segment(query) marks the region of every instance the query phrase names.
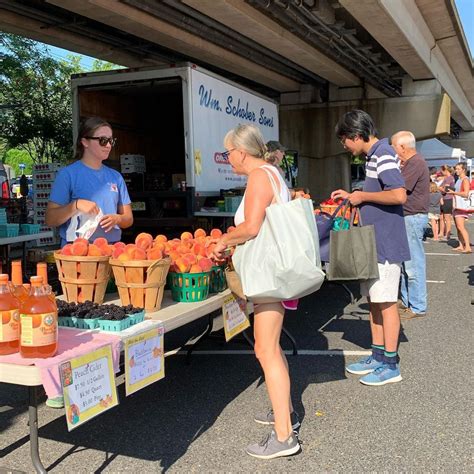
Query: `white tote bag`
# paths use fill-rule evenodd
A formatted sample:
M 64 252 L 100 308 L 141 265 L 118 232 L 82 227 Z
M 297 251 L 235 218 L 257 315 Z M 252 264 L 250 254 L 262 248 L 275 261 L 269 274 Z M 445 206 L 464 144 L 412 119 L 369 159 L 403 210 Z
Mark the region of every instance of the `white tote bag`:
M 322 270 L 319 252 L 319 239 L 311 201 L 306 199 L 297 199 L 284 203 L 280 196 L 274 178 L 269 171 L 262 168 L 267 172 L 274 192 L 275 202 L 266 208 L 266 216 L 258 234 L 255 238 L 237 247 L 232 259 L 235 269 L 241 280 L 244 293 L 248 299 L 256 303 L 265 303 L 276 302 L 303 297 L 318 290 L 324 281 L 324 274 Z
M 470 190 L 467 198 L 455 195 L 454 198 L 455 200 L 454 205 L 455 203 L 454 208 L 457 210 L 461 210 L 466 211 L 470 213 L 474 213 L 474 191 Z

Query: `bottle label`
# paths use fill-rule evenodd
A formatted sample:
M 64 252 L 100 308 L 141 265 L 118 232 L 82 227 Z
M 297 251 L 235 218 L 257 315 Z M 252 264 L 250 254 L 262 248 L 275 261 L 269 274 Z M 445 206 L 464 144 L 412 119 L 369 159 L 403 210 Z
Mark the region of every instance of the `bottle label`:
M 49 312 L 51 313 L 35 314 L 21 314 L 21 331 L 20 344 L 23 346 L 45 346 L 57 343 L 58 328 L 57 323 L 57 312 Z
M 19 309 L 14 309 L 12 310 L 4 311 L 0 311 L 0 342 L 7 342 L 14 341 L 19 339 Z

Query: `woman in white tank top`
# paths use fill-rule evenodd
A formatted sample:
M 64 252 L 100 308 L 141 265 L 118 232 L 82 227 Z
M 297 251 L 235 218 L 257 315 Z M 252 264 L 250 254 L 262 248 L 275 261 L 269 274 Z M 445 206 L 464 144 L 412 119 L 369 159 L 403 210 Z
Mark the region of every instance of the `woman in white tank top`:
M 300 427 L 297 415 L 293 410 L 290 398 L 290 381 L 287 360 L 279 344 L 285 309 L 280 302 L 259 304 L 254 309 L 254 321 L 255 353 L 264 371 L 267 388 L 273 409 L 261 416 L 256 416 L 255 421 L 265 424 L 274 424 L 274 428 L 265 443 L 253 444 L 246 449 L 247 453 L 255 457 L 265 459 L 291 455 L 299 451 L 300 447 L 298 440 L 292 429 Z M 252 125 L 240 125 L 226 134 L 224 142 L 228 159 L 234 173 L 248 176 L 248 182 L 244 197 L 235 215 L 235 230 L 223 235 L 216 245 L 214 252 L 216 258 L 222 258 L 225 249 L 245 242 L 256 237 L 264 220 L 266 208 L 273 202 L 274 194 L 267 172 L 271 173 L 275 179 L 282 199 L 286 202 L 290 200 L 290 193 L 278 170 L 265 160 L 272 158 L 266 148 L 264 139 L 259 129 Z

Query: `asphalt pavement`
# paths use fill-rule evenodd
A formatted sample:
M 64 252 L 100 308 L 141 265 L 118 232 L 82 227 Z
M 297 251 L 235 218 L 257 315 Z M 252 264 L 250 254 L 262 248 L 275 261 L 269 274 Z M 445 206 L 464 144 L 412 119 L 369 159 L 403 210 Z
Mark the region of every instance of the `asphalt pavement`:
M 339 285 L 325 284 L 319 292 L 303 299 L 298 310 L 286 316 L 285 326 L 297 340 L 300 356 L 289 356 L 294 404 L 303 419 L 300 435 L 303 452 L 290 458 L 262 461 L 246 456 L 245 446 L 259 440 L 268 432 L 268 428 L 253 422 L 254 414 L 268 409 L 269 403 L 258 363 L 243 340 L 226 343 L 221 338 L 206 341 L 197 350 L 190 365 L 186 365 L 184 356 L 179 354 L 166 358 L 166 378 L 126 398 L 123 386 L 119 387 L 120 405 L 71 432 L 67 431 L 64 412 L 41 405 L 39 412 L 41 458 L 48 471 L 60 473 L 113 472 L 168 472 L 172 473 L 205 472 L 306 472 L 473 472 L 473 339 L 474 255 L 461 255 L 453 251 L 454 240 L 447 243 L 426 241 L 429 307 L 427 317 L 403 322 L 400 347 L 402 382 L 381 387 L 368 387 L 358 383 L 358 377 L 345 373 L 343 366 L 356 360 L 370 345 L 367 304 L 358 294 L 357 285 L 350 285 L 357 300 L 351 304 L 348 293 Z M 29 454 L 26 389 L 0 383 L 0 468 L 33 472 Z M 204 320 L 166 335 L 165 343 L 168 350 L 204 328 Z M 468 227 L 474 241 L 474 223 L 472 218 Z M 288 339 L 282 338 L 284 349 L 291 349 Z

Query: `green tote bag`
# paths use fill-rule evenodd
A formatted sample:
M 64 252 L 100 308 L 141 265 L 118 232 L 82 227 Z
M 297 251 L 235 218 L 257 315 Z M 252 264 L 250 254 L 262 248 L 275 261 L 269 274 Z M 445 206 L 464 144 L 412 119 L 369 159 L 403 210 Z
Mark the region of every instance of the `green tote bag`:
M 339 231 L 332 230 L 330 234 L 330 262 L 328 266 L 327 277 L 329 281 L 342 280 L 358 280 L 363 281 L 376 278 L 379 278 L 377 259 L 377 251 L 375 237 L 375 230 L 373 225 L 363 226 L 361 222 L 360 213 L 354 209 L 351 216 L 350 225 L 348 229 L 344 229 L 344 224 Z M 358 215 L 358 226 L 353 225 L 356 211 Z

